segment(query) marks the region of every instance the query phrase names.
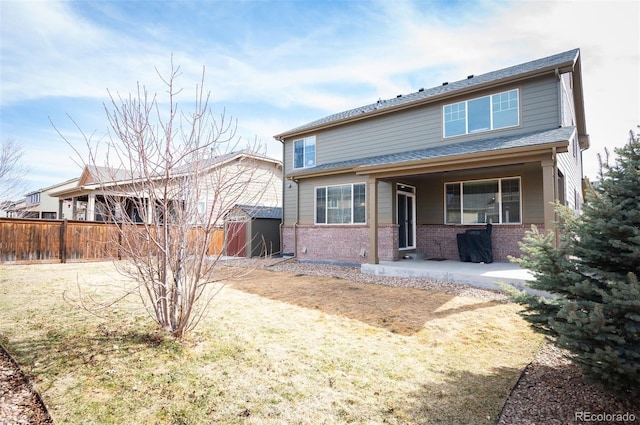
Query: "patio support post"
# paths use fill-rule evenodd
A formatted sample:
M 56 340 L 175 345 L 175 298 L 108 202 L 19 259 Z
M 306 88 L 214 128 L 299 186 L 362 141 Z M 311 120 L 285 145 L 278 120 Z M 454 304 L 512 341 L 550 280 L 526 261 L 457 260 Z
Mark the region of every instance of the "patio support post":
M 72 197 L 71 203 L 72 201 L 72 206 L 71 219 L 74 220 L 78 220 L 77 213 L 77 204 L 78 200 L 77 197 Z
M 86 213 L 85 220 L 88 221 L 95 221 L 95 201 L 96 199 L 95 194 L 90 194 L 89 193 L 88 198 Z
M 556 195 L 555 190 L 556 186 L 554 169 L 555 169 L 553 160 L 550 159 L 541 161 L 543 178 L 543 190 L 544 220 L 545 232 L 550 231 L 555 231 L 555 216 L 554 203 L 556 199 Z
M 368 260 L 369 264 L 379 264 L 378 249 L 378 211 L 377 207 L 378 203 L 377 201 L 378 195 L 378 182 L 376 178 L 369 176 L 368 181 L 368 188 L 367 192 L 368 206 L 367 205 L 368 212 L 369 234 L 369 247 Z
M 147 203 L 146 208 L 147 206 L 146 217 L 146 224 L 153 224 L 154 216 L 153 218 L 154 212 L 154 205 L 152 204 L 152 200 L 150 196 L 148 199 L 147 197 Z

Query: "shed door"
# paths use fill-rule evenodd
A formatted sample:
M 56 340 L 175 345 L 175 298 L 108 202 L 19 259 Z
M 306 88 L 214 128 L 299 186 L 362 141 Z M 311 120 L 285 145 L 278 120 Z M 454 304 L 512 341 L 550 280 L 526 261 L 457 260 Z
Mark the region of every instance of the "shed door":
M 227 256 L 245 257 L 246 237 L 246 222 L 232 222 L 227 223 Z

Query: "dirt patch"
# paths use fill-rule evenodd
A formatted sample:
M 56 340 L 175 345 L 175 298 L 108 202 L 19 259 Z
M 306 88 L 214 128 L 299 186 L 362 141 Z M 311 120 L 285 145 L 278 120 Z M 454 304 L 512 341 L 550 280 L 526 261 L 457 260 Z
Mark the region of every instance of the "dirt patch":
M 372 284 L 356 283 L 333 277 L 314 277 L 273 272 L 262 270 L 256 270 L 241 281 L 235 281 L 230 285 L 236 289 L 271 299 L 306 308 L 316 309 L 328 314 L 344 316 L 353 319 L 403 335 L 413 335 L 423 329 L 426 322 L 459 313 L 500 305 L 495 301 L 481 301 L 463 298 L 440 292 L 408 288 L 389 287 Z

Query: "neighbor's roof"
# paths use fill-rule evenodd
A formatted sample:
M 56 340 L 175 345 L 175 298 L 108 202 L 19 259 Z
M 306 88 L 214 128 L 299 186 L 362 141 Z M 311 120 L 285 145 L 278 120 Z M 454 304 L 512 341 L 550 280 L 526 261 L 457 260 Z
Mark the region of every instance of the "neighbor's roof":
M 143 178 L 139 175 L 139 171 L 135 172 L 122 168 L 112 168 L 92 165 L 86 166 L 78 182 L 78 186 L 59 190 L 52 192 L 51 196 L 61 197 L 64 196 L 75 196 L 76 193 L 94 190 L 103 187 L 130 184 Z M 240 150 L 204 159 L 199 168 L 201 170 L 209 170 L 223 165 L 236 159 L 243 158 L 248 158 L 255 161 L 260 161 L 269 162 L 281 167 L 281 162 L 275 159 L 253 153 L 248 150 Z M 195 165 L 192 163 L 176 167 L 173 171 L 171 178 L 179 177 L 187 175 L 193 172 Z M 159 180 L 165 177 L 161 174 L 156 174 L 149 177 L 150 179 Z
M 282 219 L 282 207 L 277 207 L 257 206 L 247 205 L 238 204 L 234 207 L 240 209 L 247 214 L 252 218 L 263 219 Z
M 245 150 L 236 151 L 206 158 L 202 163 L 199 168 L 205 170 L 223 165 L 236 159 L 243 158 L 247 158 L 256 161 L 270 162 L 277 165 L 282 164 L 279 160 L 256 153 L 252 152 L 248 149 L 243 149 Z M 185 164 L 184 166 L 176 167 L 174 171 L 174 175 L 187 174 L 193 171 L 194 167 L 193 164 Z
M 541 147 L 567 141 L 572 138 L 576 128 L 572 126 L 556 128 L 552 130 L 540 131 L 516 135 L 490 138 L 409 151 L 324 164 L 314 167 L 304 169 L 297 172 L 289 173 L 287 177 L 293 177 L 347 169 L 358 172 L 366 172 L 366 168 L 394 164 L 399 164 L 427 160 L 434 160 L 480 153 L 504 151 L 511 149 Z
M 475 76 L 469 76 L 467 79 L 445 84 L 428 89 L 421 89 L 417 92 L 406 95 L 399 95 L 395 98 L 384 100 L 380 100 L 374 103 L 327 116 L 279 134 L 273 137 L 279 140 L 306 132 L 370 116 L 377 115 L 412 106 L 459 94 L 466 91 L 479 89 L 499 83 L 512 81 L 548 72 L 553 72 L 557 69 L 561 72 L 573 71 L 575 65 L 579 60 L 580 52 L 579 48 L 521 64 Z

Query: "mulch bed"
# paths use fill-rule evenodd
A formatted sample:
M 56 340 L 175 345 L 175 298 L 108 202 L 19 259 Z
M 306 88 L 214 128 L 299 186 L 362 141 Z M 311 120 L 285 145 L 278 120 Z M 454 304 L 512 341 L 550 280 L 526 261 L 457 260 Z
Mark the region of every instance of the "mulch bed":
M 12 357 L 6 351 L 2 345 L 0 345 L 0 424 L 41 424 L 45 425 L 54 423 L 45 406 L 40 396 L 33 388 L 31 384 Z
M 585 381 L 579 368 L 565 357 L 565 352 L 549 342 L 543 346 L 533 362 L 527 366 L 505 404 L 497 425 L 558 425 L 591 423 L 596 424 L 640 424 L 640 398 L 632 399 L 620 399 L 596 385 Z

